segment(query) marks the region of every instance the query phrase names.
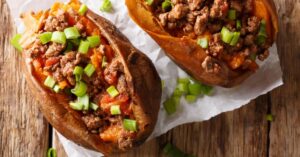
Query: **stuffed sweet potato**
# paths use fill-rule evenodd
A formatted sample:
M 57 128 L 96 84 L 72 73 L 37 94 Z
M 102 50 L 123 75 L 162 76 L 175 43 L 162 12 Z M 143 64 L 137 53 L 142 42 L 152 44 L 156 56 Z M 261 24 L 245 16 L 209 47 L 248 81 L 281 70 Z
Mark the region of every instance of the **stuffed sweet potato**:
M 226 87 L 231 87 L 241 83 L 259 68 L 255 59 L 263 60 L 267 58 L 269 54 L 269 48 L 275 40 L 278 30 L 278 23 L 276 10 L 272 0 L 213 0 L 209 1 L 201 0 L 126 0 L 126 4 L 131 18 L 151 36 L 165 51 L 168 56 L 188 73 L 198 80 L 204 83 Z
M 131 45 L 129 41 L 108 21 L 88 10 L 85 5 L 81 5 L 75 0 L 67 4 L 55 3 L 50 10 L 34 13 L 25 13 L 20 15 L 26 26 L 26 30 L 20 41 L 23 50 L 22 54 L 24 59 L 24 71 L 34 96 L 40 103 L 39 108 L 52 126 L 67 138 L 85 147 L 107 154 L 124 151 L 143 143 L 153 130 L 156 123 L 161 97 L 161 82 L 158 74 L 152 62 L 143 54 Z

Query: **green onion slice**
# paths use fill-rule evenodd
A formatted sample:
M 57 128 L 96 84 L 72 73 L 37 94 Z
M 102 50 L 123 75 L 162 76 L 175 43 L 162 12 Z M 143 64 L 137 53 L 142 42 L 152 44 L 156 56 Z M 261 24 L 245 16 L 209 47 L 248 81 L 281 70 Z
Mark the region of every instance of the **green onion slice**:
M 72 109 L 80 111 L 83 110 L 83 106 L 84 107 L 82 103 L 78 102 L 70 102 L 69 104 Z
M 119 95 L 119 94 L 118 90 L 114 87 L 116 86 L 110 86 L 107 90 L 108 94 L 113 98 Z
M 272 122 L 274 119 L 273 115 L 272 114 L 268 114 L 266 117 L 267 121 L 268 121 Z
M 96 35 L 94 36 L 87 37 L 88 42 L 89 41 L 91 49 L 92 48 L 99 46 L 101 41 L 100 42 L 100 37 Z
M 62 44 L 65 44 L 66 42 L 66 37 L 64 33 L 62 32 L 57 31 L 53 32 L 51 39 L 51 41 Z
M 81 40 L 79 39 L 71 39 L 73 40 L 69 40 L 73 45 L 78 46 L 80 45 Z
M 81 41 L 79 46 L 78 51 L 79 52 L 83 54 L 87 54 L 88 50 L 89 50 L 90 44 L 88 41 Z
M 60 91 L 60 86 L 59 85 L 55 85 L 53 88 L 54 92 L 59 93 Z
M 84 96 L 85 95 L 87 90 L 87 86 L 84 82 L 80 81 L 78 83 L 77 81 L 75 88 L 71 90 L 72 93 L 79 97 Z
M 82 104 L 83 106 L 83 108 L 81 109 L 86 110 L 90 109 L 89 108 L 89 97 L 86 93 L 85 95 L 77 98 L 77 102 Z
M 83 69 L 82 67 L 78 66 L 77 65 L 74 69 L 73 73 L 75 76 L 75 78 L 77 82 L 81 80 L 82 79 Z
M 106 56 L 104 56 L 102 60 L 102 68 L 106 67 L 107 63 L 108 65 L 107 61 Z
M 52 36 L 52 32 L 45 32 L 41 34 L 40 33 L 39 38 L 40 40 L 43 45 L 46 44 L 51 41 Z
M 250 59 L 253 61 L 255 61 L 257 56 L 255 53 L 253 53 L 250 55 Z
M 188 84 L 183 83 L 179 83 L 176 88 L 183 94 L 189 93 L 188 92 Z
M 91 103 L 90 106 L 90 108 L 94 110 L 95 111 L 100 107 L 96 104 L 95 103 Z
M 242 25 L 240 20 L 237 20 L 236 23 L 236 27 L 239 31 L 242 27 Z
M 177 108 L 177 102 L 176 98 L 172 97 L 168 99 L 163 103 L 164 108 L 166 111 L 168 115 L 170 115 L 176 112 Z
M 112 9 L 112 4 L 110 0 L 104 0 L 100 8 L 100 11 L 106 12 L 110 12 Z
M 211 95 L 213 91 L 213 87 L 206 85 L 202 85 L 202 93 L 205 95 Z
M 111 105 L 110 111 L 112 115 L 120 115 L 121 113 L 120 106 L 118 105 L 113 105 L 112 107 Z
M 86 12 L 87 12 L 88 8 L 85 4 L 82 4 L 79 9 L 78 11 L 79 15 L 83 16 Z
M 195 157 L 191 155 L 189 155 L 183 152 L 176 147 L 169 143 L 163 148 L 163 151 L 167 156 L 172 157 Z
M 260 24 L 259 32 L 257 38 L 257 42 L 259 45 L 263 45 L 261 44 L 265 43 L 267 37 L 266 26 L 266 21 L 264 20 L 262 20 Z
M 23 49 L 20 44 L 19 42 L 22 36 L 21 34 L 16 34 L 11 40 L 10 42 L 12 45 L 13 46 L 19 51 L 21 52 Z
M 227 29 L 229 28 L 223 27 L 221 31 L 221 37 L 222 41 L 228 44 L 230 43 L 233 37 L 233 33 L 229 31 L 231 30 Z
M 77 28 L 75 27 L 68 27 L 70 28 L 66 28 L 64 31 L 65 35 L 67 39 L 76 39 L 80 37 L 81 36 Z
M 91 77 L 95 71 L 95 67 L 91 64 L 88 64 L 85 68 L 84 70 L 85 74 L 89 77 Z
M 153 4 L 153 0 L 145 0 L 147 5 L 152 5 Z
M 228 12 L 228 18 L 231 20 L 235 20 L 236 18 L 236 10 L 232 9 L 231 8 Z
M 137 122 L 134 120 L 128 119 L 124 119 L 123 121 L 123 125 L 126 130 L 131 131 L 137 131 Z
M 202 93 L 202 89 L 203 89 L 201 84 L 199 83 L 192 83 L 194 84 L 189 84 L 188 89 L 189 87 L 189 94 L 197 96 L 201 94 Z
M 48 76 L 44 82 L 44 85 L 50 88 L 53 88 L 55 85 L 55 81 L 53 77 L 49 76 Z
M 188 78 L 180 78 L 176 81 L 179 83 L 188 84 L 190 83 L 190 79 Z
M 208 39 L 206 37 L 198 39 L 197 44 L 198 42 L 198 46 L 199 45 L 203 48 L 205 49 L 208 48 Z
M 57 154 L 55 149 L 53 148 L 49 148 L 47 152 L 47 157 L 57 157 Z
M 162 4 L 162 9 L 165 11 L 169 10 L 172 6 L 172 4 L 170 0 L 165 0 Z
M 231 46 L 235 46 L 237 44 L 240 37 L 240 32 L 234 32 L 233 35 L 232 39 L 230 43 Z
M 192 103 L 196 102 L 197 98 L 197 96 L 193 95 L 186 95 L 185 98 L 188 103 Z

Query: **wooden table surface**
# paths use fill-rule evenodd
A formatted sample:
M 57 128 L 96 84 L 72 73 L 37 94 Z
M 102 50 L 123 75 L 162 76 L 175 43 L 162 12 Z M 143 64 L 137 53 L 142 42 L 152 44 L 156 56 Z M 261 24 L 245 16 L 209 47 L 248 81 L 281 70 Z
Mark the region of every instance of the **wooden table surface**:
M 147 156 L 151 157 L 162 156 L 162 147 L 166 142 L 170 142 L 186 152 L 198 156 L 208 157 L 212 156 L 223 157 L 261 157 L 265 156 L 278 157 L 300 157 L 300 60 L 300 0 L 274 0 L 278 9 L 280 21 L 280 31 L 277 42 L 278 50 L 284 75 L 284 79 L 285 85 L 278 88 L 267 94 L 261 96 L 247 105 L 235 111 L 222 114 L 208 121 L 183 125 L 178 127 L 159 137 L 128 153 L 118 156 L 127 157 L 136 157 Z M 62 157 L 66 156 L 63 149 L 60 145 L 55 136 L 51 136 L 52 129 L 37 108 L 35 98 L 31 96 L 28 90 L 27 84 L 21 72 L 20 60 L 20 56 L 14 49 L 9 42 L 15 31 L 12 19 L 10 16 L 8 6 L 4 0 L 0 0 L 0 113 L 0 157 L 41 157 L 45 156 L 47 149 L 54 144 L 58 151 L 58 157 Z M 274 121 L 269 123 L 266 119 L 266 115 L 272 113 L 275 117 Z

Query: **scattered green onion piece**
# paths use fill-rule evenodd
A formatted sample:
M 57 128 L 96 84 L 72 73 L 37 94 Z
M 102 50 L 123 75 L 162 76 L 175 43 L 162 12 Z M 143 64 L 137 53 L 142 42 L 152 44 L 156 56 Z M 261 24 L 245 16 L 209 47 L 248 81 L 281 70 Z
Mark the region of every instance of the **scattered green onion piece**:
M 78 11 L 79 15 L 83 16 L 86 12 L 87 12 L 88 8 L 85 4 L 82 4 L 79 9 Z
M 176 112 L 177 108 L 176 100 L 172 97 L 168 99 L 162 104 L 164 105 L 164 109 L 165 109 L 168 115 L 170 115 Z
M 180 90 L 177 88 L 176 87 L 173 93 L 174 96 L 181 97 L 184 93 Z
M 80 81 L 78 83 L 77 81 L 75 88 L 71 90 L 72 93 L 79 97 L 84 96 L 85 95 L 87 90 L 87 86 L 84 82 Z
M 89 49 L 90 44 L 89 43 L 88 41 L 81 41 L 79 46 L 78 51 L 79 52 L 83 54 L 87 54 L 87 53 Z
M 206 85 L 202 85 L 202 93 L 205 95 L 211 95 L 213 91 L 213 87 Z
M 198 42 L 198 46 L 199 45 L 203 48 L 205 49 L 208 48 L 208 39 L 206 37 L 198 39 L 197 44 Z
M 146 0 L 147 5 L 152 5 L 153 4 L 153 0 Z
M 113 105 L 113 107 L 112 105 L 110 109 L 111 115 L 120 115 L 121 113 L 120 106 L 118 105 Z
M 266 21 L 264 20 L 262 20 L 260 24 L 259 32 L 257 36 L 256 43 L 257 41 L 257 44 L 261 45 L 265 43 L 267 37 L 266 26 Z
M 92 48 L 93 48 L 100 45 L 100 37 L 96 35 L 97 36 L 91 36 L 86 39 L 89 41 L 91 49 Z
M 51 39 L 51 41 L 62 44 L 65 44 L 66 42 L 66 37 L 64 33 L 62 32 L 57 31 L 53 32 Z
M 242 27 L 242 25 L 240 20 L 237 20 L 236 23 L 236 27 L 239 31 Z
M 250 59 L 253 61 L 255 61 L 257 56 L 257 55 L 253 53 L 250 55 Z
M 46 32 L 42 33 L 40 36 L 39 34 L 39 38 L 41 42 L 43 45 L 46 44 L 51 41 L 52 36 L 52 32 Z
M 265 43 L 266 39 L 266 37 L 262 36 L 257 36 L 257 37 L 256 41 L 258 45 L 261 45 Z
M 91 103 L 90 106 L 90 108 L 94 110 L 95 111 L 100 107 L 96 104 L 95 103 Z
M 89 97 L 86 93 L 85 95 L 77 98 L 78 103 L 80 103 L 84 106 L 83 107 L 82 109 L 84 110 L 88 110 L 89 108 Z
M 60 91 L 60 86 L 59 85 L 55 85 L 53 88 L 54 92 L 59 93 Z
M 88 64 L 85 68 L 84 70 L 85 74 L 89 77 L 91 77 L 95 71 L 95 67 L 91 64 Z
M 69 104 L 72 109 L 80 111 L 83 110 L 83 106 L 84 107 L 82 103 L 78 102 L 70 102 Z
M 180 78 L 176 81 L 179 83 L 188 84 L 190 83 L 190 79 L 188 78 Z
M 104 0 L 100 8 L 101 11 L 106 12 L 110 12 L 112 9 L 112 2 L 111 4 L 110 0 Z
M 108 65 L 107 61 L 106 56 L 104 56 L 102 60 L 102 68 L 106 67 L 107 63 Z
M 64 32 L 67 39 L 76 39 L 80 37 L 81 36 L 77 28 L 75 27 L 70 27 L 65 29 L 64 28 Z
M 47 157 L 57 157 L 57 154 L 55 149 L 53 148 L 49 148 L 47 152 Z
M 183 83 L 179 83 L 176 88 L 183 94 L 187 94 L 189 89 L 188 88 L 188 84 Z
M 165 12 L 166 11 L 172 7 L 172 4 L 170 0 L 165 0 L 162 4 L 162 8 Z
M 240 37 L 240 32 L 233 32 L 233 36 L 231 41 L 230 44 L 231 46 L 235 46 L 237 44 Z
M 22 36 L 21 34 L 16 34 L 11 40 L 10 42 L 12 45 L 13 46 L 19 51 L 21 52 L 23 49 L 20 44 L 19 42 Z
M 53 88 L 55 85 L 55 80 L 50 76 L 48 76 L 44 82 L 44 85 L 50 88 Z
M 194 157 L 191 155 L 186 154 L 180 150 L 176 147 L 169 143 L 163 148 L 163 152 L 169 157 Z
M 192 103 L 196 102 L 197 98 L 197 96 L 193 95 L 186 95 L 185 98 L 188 103 Z
M 105 91 L 107 91 L 109 95 L 113 98 L 119 95 L 119 93 L 117 89 L 116 90 L 115 86 L 111 86 Z
M 273 115 L 272 114 L 268 114 L 266 117 L 267 121 L 268 121 L 272 122 L 274 119 Z
M 199 83 L 192 83 L 194 84 L 189 84 L 188 88 L 189 86 L 189 94 L 197 96 L 201 94 L 202 94 L 202 89 L 203 89 L 201 84 Z
M 67 53 L 73 50 L 73 43 L 69 42 L 67 42 L 67 46 L 64 51 L 64 53 Z
M 79 39 L 71 39 L 73 40 L 69 40 L 73 45 L 78 46 L 80 45 L 81 40 Z
M 231 30 L 227 29 L 229 28 L 223 27 L 221 31 L 221 37 L 222 41 L 228 44 L 230 43 L 233 37 L 233 33 L 229 31 Z
M 123 125 L 126 130 L 131 131 L 137 131 L 137 124 L 135 120 L 128 119 L 124 119 L 123 121 Z
M 73 73 L 75 76 L 75 78 L 77 82 L 81 80 L 83 72 L 83 68 L 79 66 L 76 66 L 74 69 Z
M 228 18 L 231 20 L 235 20 L 236 18 L 236 10 L 232 9 L 231 8 L 228 12 Z

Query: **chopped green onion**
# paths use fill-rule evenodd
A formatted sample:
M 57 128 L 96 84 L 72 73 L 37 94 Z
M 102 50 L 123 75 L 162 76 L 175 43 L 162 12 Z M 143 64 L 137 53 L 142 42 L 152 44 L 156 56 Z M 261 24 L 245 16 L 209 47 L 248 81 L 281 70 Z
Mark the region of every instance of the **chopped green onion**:
M 101 11 L 106 12 L 110 12 L 112 9 L 112 5 L 110 1 L 111 0 L 104 0 L 100 8 Z
M 92 48 L 93 48 L 100 45 L 100 37 L 96 35 L 95 36 L 91 36 L 86 39 L 89 41 L 91 49 Z
M 21 34 L 17 34 L 10 40 L 12 41 L 10 41 L 13 46 L 19 51 L 21 52 L 23 49 L 20 44 L 19 42 L 22 36 Z
M 83 16 L 86 12 L 87 12 L 88 8 L 85 4 L 82 4 L 79 9 L 78 11 L 79 15 Z
M 75 76 L 75 78 L 77 82 L 81 80 L 83 72 L 83 68 L 79 66 L 76 66 L 74 69 L 73 73 Z
M 239 20 L 236 21 L 236 26 L 237 30 L 240 30 L 242 27 L 241 21 Z
M 250 59 L 253 61 L 255 61 L 257 56 L 255 53 L 253 53 L 250 55 Z
M 83 54 L 87 54 L 87 53 L 89 49 L 90 44 L 89 43 L 88 41 L 81 41 L 79 46 L 78 51 L 79 52 Z
M 67 53 L 73 50 L 73 43 L 69 42 L 67 42 L 67 46 L 64 51 L 64 53 Z
M 266 117 L 267 121 L 268 121 L 272 122 L 274 119 L 273 115 L 272 114 L 268 114 Z
M 267 37 L 266 26 L 266 21 L 264 20 L 262 20 L 260 24 L 259 32 L 256 40 L 258 41 L 256 41 L 259 45 L 263 45 L 261 44 L 265 43 Z
M 183 94 L 189 93 L 188 92 L 188 84 L 183 83 L 179 83 L 176 88 Z
M 193 155 L 189 155 L 183 152 L 176 147 L 169 143 L 168 144 L 167 143 L 163 149 L 163 152 L 169 157 L 194 157 Z
M 51 39 L 51 41 L 62 44 L 65 44 L 66 42 L 66 37 L 64 33 L 62 32 L 57 31 L 53 32 Z
M 47 157 L 57 157 L 57 154 L 55 149 L 53 148 L 49 148 L 47 152 Z
M 111 86 L 105 91 L 107 91 L 109 95 L 113 98 L 119 95 L 119 93 L 117 89 L 116 90 L 115 86 Z
M 176 87 L 173 93 L 174 96 L 178 96 L 179 97 L 183 95 L 184 93 L 182 91 L 177 88 Z
M 55 84 L 55 80 L 50 76 L 48 76 L 44 82 L 44 85 L 50 88 L 53 88 Z
M 69 40 L 73 45 L 78 46 L 80 45 L 81 40 L 79 39 L 71 39 L 73 40 Z
M 102 68 L 106 67 L 107 63 L 108 65 L 107 61 L 106 56 L 104 56 L 102 60 Z
M 51 41 L 52 36 L 52 32 L 45 32 L 41 34 L 40 33 L 39 38 L 40 40 L 43 45 L 46 44 Z
M 172 6 L 172 4 L 170 0 L 165 0 L 162 4 L 162 9 L 165 11 L 169 10 Z
M 90 109 L 89 108 L 89 97 L 86 93 L 85 95 L 77 98 L 77 102 L 82 104 L 83 106 L 83 108 L 81 109 L 86 110 Z
M 87 86 L 84 82 L 80 81 L 78 83 L 77 81 L 75 88 L 71 90 L 72 93 L 79 97 L 84 96 L 85 95 L 87 90 Z
M 126 130 L 131 131 L 137 131 L 137 124 L 135 120 L 128 119 L 124 119 L 123 121 L 123 125 Z
M 178 100 L 174 100 L 177 98 L 172 97 L 168 99 L 162 104 L 164 105 L 164 109 L 165 109 L 168 115 L 170 115 L 176 112 L 177 108 L 177 103 L 176 101 Z
M 110 111 L 112 115 L 120 115 L 121 113 L 120 106 L 118 105 L 113 105 L 112 107 L 111 105 Z
M 231 46 L 235 46 L 237 44 L 240 37 L 240 32 L 233 32 L 233 36 L 231 41 L 230 44 Z
M 64 32 L 67 39 L 76 39 L 80 37 L 81 36 L 77 28 L 75 27 L 70 27 L 65 29 L 64 28 Z
M 199 45 L 203 48 L 205 49 L 208 48 L 208 39 L 206 37 L 198 39 L 197 44 L 198 42 L 198 46 Z
M 206 85 L 202 85 L 202 93 L 205 95 L 211 95 L 213 91 L 213 87 Z
M 228 44 L 230 43 L 233 37 L 233 33 L 228 29 L 229 28 L 223 27 L 221 31 L 221 37 L 222 41 Z
M 80 111 L 83 110 L 83 104 L 79 102 L 70 102 L 69 104 L 72 109 Z
M 266 37 L 262 36 L 257 36 L 257 37 L 256 41 L 258 45 L 263 45 L 261 44 L 265 43 L 266 39 Z
M 94 110 L 95 111 L 100 107 L 96 104 L 95 103 L 91 103 L 90 106 L 90 108 Z
M 193 95 L 186 95 L 185 98 L 188 103 L 192 103 L 196 102 L 197 98 L 197 96 Z
M 95 67 L 91 64 L 88 64 L 85 68 L 84 70 L 85 74 L 89 77 L 91 77 L 95 71 Z
M 190 83 L 190 79 L 188 78 L 180 78 L 176 81 L 179 83 L 188 84 Z
M 147 5 L 152 5 L 153 1 L 154 0 L 146 0 Z
M 189 94 L 197 96 L 201 94 L 202 93 L 202 89 L 203 89 L 201 84 L 199 83 L 192 83 L 194 84 L 189 84 L 188 88 L 189 86 Z
M 228 12 L 228 18 L 231 20 L 235 20 L 236 18 L 236 10 L 232 9 L 231 8 Z
M 59 85 L 55 85 L 53 88 L 54 92 L 59 93 L 60 89 L 60 86 Z

